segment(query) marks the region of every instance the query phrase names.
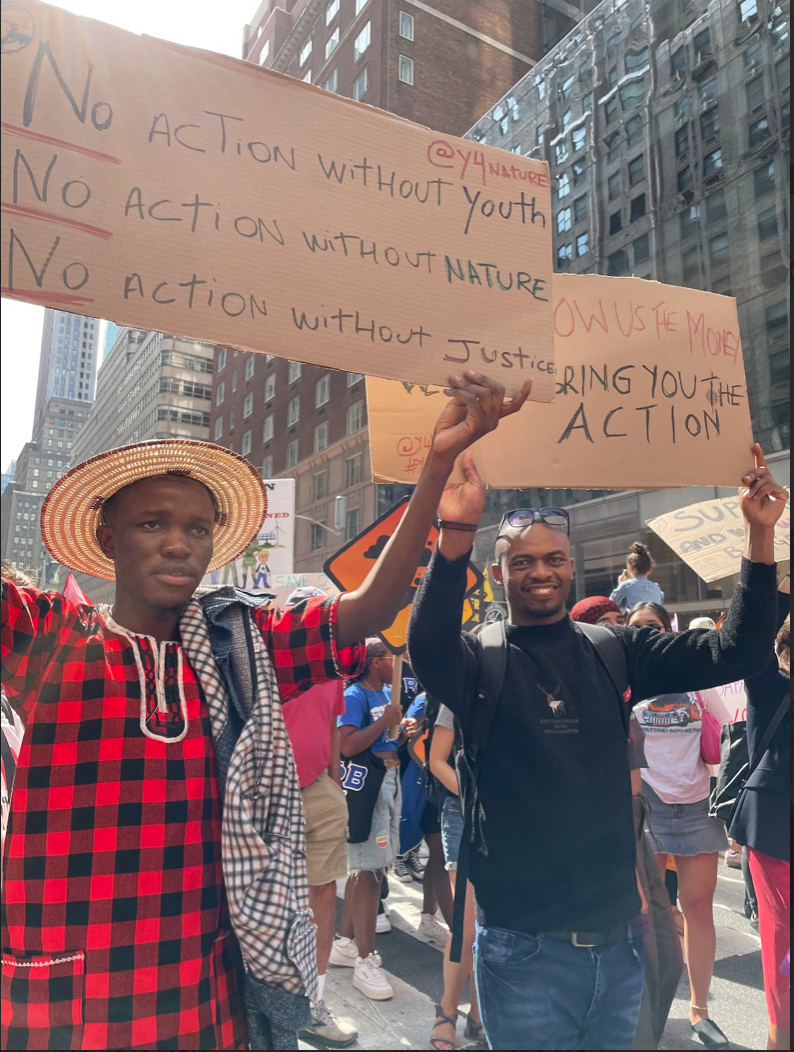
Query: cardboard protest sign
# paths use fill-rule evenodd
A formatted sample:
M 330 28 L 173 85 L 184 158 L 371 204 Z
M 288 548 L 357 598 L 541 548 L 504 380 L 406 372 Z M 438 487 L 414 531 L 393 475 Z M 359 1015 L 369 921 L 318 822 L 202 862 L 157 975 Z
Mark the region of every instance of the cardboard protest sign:
M 4 12 L 2 208 L 2 294 L 44 305 L 351 371 L 427 383 L 444 383 L 451 370 L 488 365 L 515 392 L 529 376 L 536 378 L 533 399 L 552 399 L 551 214 L 548 165 L 438 133 L 247 62 L 136 35 L 29 0 Z
M 480 473 L 495 488 L 558 487 L 620 489 L 682 486 L 695 484 L 734 485 L 751 464 L 752 435 L 735 299 L 634 278 L 613 278 L 594 275 L 554 275 L 556 402 L 549 405 L 533 405 L 504 420 L 496 431 L 477 444 L 474 453 Z M 416 482 L 430 447 L 433 428 L 445 398 L 438 387 L 367 380 L 368 412 L 373 473 L 377 481 Z
M 325 572 L 341 591 L 352 591 L 361 585 L 375 564 L 406 510 L 408 498 L 404 498 L 329 559 L 324 566 Z M 378 635 L 394 654 L 404 654 L 407 644 L 407 632 L 411 606 L 424 570 L 429 563 L 438 535 L 438 531 L 434 526 L 429 534 L 416 575 L 405 598 L 404 604 L 390 628 Z M 468 570 L 466 595 L 470 595 L 482 586 L 482 579 L 478 570 L 470 564 Z M 473 616 L 472 606 L 467 602 L 464 606 L 463 624 L 467 623 Z
M 648 521 L 647 525 L 663 539 L 668 546 L 706 582 L 716 581 L 739 572 L 744 548 L 744 529 L 742 516 L 737 496 L 696 503 Z M 790 561 L 790 499 L 787 508 L 775 528 L 775 555 L 778 562 Z

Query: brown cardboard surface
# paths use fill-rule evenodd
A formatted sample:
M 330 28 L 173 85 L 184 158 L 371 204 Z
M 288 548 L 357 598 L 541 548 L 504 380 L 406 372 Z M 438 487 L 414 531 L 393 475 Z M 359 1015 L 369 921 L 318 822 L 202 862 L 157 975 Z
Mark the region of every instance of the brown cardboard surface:
M 475 446 L 474 455 L 480 472 L 491 487 L 510 488 L 527 486 L 620 489 L 670 487 L 700 484 L 734 486 L 751 463 L 752 437 L 735 299 L 639 279 L 580 275 L 553 275 L 556 401 L 548 405 L 528 405 Z M 416 482 L 430 446 L 432 431 L 444 397 L 439 389 L 368 379 L 368 412 L 373 473 L 377 481 Z
M 647 525 L 663 539 L 668 546 L 706 582 L 713 582 L 739 573 L 744 546 L 744 528 L 738 497 L 727 497 L 696 503 L 648 521 Z M 777 562 L 782 563 L 790 561 L 790 501 L 775 530 L 775 554 Z
M 246 62 L 137 35 L 30 0 L 16 12 L 17 30 L 4 44 L 2 66 L 2 294 L 142 328 L 151 328 L 341 369 L 421 383 L 444 383 L 451 371 L 489 366 L 515 392 L 530 375 L 536 379 L 533 399 L 551 400 L 554 378 L 536 365 L 551 355 L 551 206 L 547 164 L 447 136 Z M 530 354 L 528 333 L 541 354 Z

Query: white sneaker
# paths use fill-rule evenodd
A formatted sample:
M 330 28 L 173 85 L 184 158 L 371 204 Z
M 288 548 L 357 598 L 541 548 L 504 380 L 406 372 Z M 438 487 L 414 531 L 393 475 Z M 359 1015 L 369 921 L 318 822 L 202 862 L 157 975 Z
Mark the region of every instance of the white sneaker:
M 450 935 L 449 929 L 438 921 L 435 916 L 426 913 L 422 913 L 418 930 L 418 937 L 441 947 L 439 948 L 445 948 Z
M 366 960 L 357 956 L 352 983 L 354 987 L 371 1000 L 387 1000 L 393 998 L 394 992 L 382 969 L 382 963 L 378 955 L 372 953 Z
M 338 937 L 333 942 L 329 959 L 329 964 L 342 967 L 354 968 L 358 957 L 358 949 L 354 940 L 344 937 Z
M 391 932 L 393 926 L 385 912 L 378 915 L 376 923 L 376 934 L 383 934 Z
M 340 1022 L 326 1005 L 324 1001 L 320 1001 L 311 1008 L 312 1021 L 310 1026 L 298 1031 L 299 1039 L 318 1048 L 346 1048 L 357 1040 L 358 1034 L 356 1030 Z

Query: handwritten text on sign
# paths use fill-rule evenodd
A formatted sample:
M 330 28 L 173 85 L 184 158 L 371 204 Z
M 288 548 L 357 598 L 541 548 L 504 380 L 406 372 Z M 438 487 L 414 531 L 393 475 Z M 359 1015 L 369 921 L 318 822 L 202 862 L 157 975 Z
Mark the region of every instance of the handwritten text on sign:
M 359 372 L 423 383 L 441 383 L 464 364 L 498 374 L 513 392 L 532 376 L 538 401 L 553 397 L 549 168 L 540 162 L 450 138 L 249 63 L 144 38 L 31 1 L 4 12 L 2 79 L 2 294 L 54 307 Z M 527 335 L 546 353 L 533 355 Z
M 526 407 L 478 444 L 474 454 L 482 475 L 492 487 L 649 488 L 697 484 L 734 485 L 752 462 L 749 451 L 752 439 L 735 301 L 730 298 L 638 279 L 580 275 L 555 275 L 553 281 L 555 348 L 556 403 Z M 429 451 L 433 427 L 445 399 L 439 388 L 372 380 L 367 385 L 373 474 L 378 481 L 416 481 Z
M 716 581 L 739 572 L 744 551 L 744 529 L 742 516 L 737 496 L 693 504 L 649 521 L 648 526 L 652 529 L 706 582 Z M 790 561 L 790 503 L 775 528 L 775 557 L 778 562 Z

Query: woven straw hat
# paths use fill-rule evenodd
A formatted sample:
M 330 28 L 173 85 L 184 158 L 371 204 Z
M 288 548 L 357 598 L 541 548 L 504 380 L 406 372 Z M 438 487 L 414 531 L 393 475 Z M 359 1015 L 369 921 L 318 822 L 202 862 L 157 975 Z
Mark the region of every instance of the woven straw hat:
M 213 570 L 237 558 L 258 534 L 267 511 L 267 496 L 261 478 L 251 464 L 233 451 L 211 443 L 193 440 L 155 440 L 126 446 L 99 454 L 72 468 L 53 485 L 42 506 L 41 531 L 45 545 L 54 558 L 67 568 L 107 580 L 115 580 L 114 565 L 102 552 L 96 537 L 102 507 L 109 498 L 127 485 L 146 478 L 171 474 L 190 477 L 204 484 L 214 496 L 217 512 L 213 541 L 214 551 L 208 570 Z

